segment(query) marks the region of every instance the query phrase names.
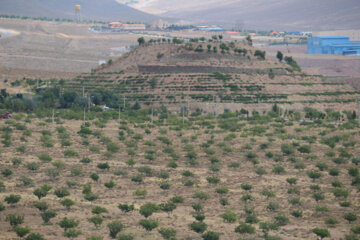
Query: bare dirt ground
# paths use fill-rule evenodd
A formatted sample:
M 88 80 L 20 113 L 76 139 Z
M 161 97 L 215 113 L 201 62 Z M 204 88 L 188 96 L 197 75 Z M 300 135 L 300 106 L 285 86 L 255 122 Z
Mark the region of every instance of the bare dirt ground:
M 278 132 L 278 123 L 272 122 L 262 125 L 272 137 L 262 135 L 254 136 L 250 134 L 255 125 L 242 121 L 244 126 L 240 132 L 233 133 L 235 138 L 231 140 L 223 140 L 230 132 L 216 131 L 209 133 L 207 128 L 175 130 L 170 130 L 170 126 L 166 126 L 150 128 L 152 134 L 144 134 L 144 129 L 138 124 L 122 125 L 134 133 L 126 134 L 126 141 L 118 141 L 119 124 L 114 121 L 108 122 L 105 127 L 99 128 L 92 124 L 91 129 L 101 133 L 101 138 L 90 135 L 86 138 L 90 145 L 86 146 L 82 144 L 83 139 L 77 134 L 83 121 L 64 121 L 60 126 L 66 127 L 72 146 L 62 147 L 59 135 L 50 123 L 46 123 L 40 119 L 32 119 L 31 123 L 15 122 L 24 124 L 33 134 L 21 140 L 22 131 L 14 129 L 11 135 L 12 145 L 2 149 L 0 165 L 2 169 L 12 169 L 13 175 L 1 178 L 7 188 L 0 195 L 1 202 L 6 206 L 6 210 L 0 213 L 0 240 L 17 239 L 4 217 L 11 213 L 25 216 L 24 226 L 30 227 L 32 231 L 44 234 L 48 240 L 64 239 L 62 230 L 57 223 L 65 217 L 75 219 L 80 222 L 78 227 L 83 233 L 77 240 L 93 235 L 101 235 L 105 240 L 110 239 L 106 225 L 113 220 L 120 220 L 126 228 L 121 232 L 133 235 L 135 240 L 154 239 L 162 239 L 157 230 L 162 227 L 170 227 L 177 230 L 177 239 L 201 240 L 201 235 L 190 230 L 188 225 L 194 221 L 192 203 L 201 202 L 204 206 L 205 222 L 208 226 L 208 230 L 219 232 L 222 240 L 233 240 L 243 236 L 260 238 L 262 233 L 255 222 L 256 235 L 241 235 L 234 232 L 235 227 L 250 215 L 243 210 L 246 208 L 255 210 L 253 214 L 261 221 L 273 221 L 274 217 L 279 215 L 287 217 L 288 222 L 269 234 L 280 236 L 283 240 L 302 239 L 317 239 L 311 231 L 314 227 L 328 228 L 334 240 L 344 239 L 344 235 L 350 233 L 350 227 L 358 224 L 359 220 L 349 223 L 342 217 L 345 212 L 353 212 L 359 216 L 359 193 L 351 183 L 351 179 L 346 170 L 354 165 L 349 160 L 340 165 L 334 163 L 335 157 L 328 157 L 323 154 L 332 150 L 338 155 L 341 150 L 341 144 L 333 150 L 320 142 L 319 132 L 327 131 L 326 127 L 309 127 L 298 125 L 281 127 L 283 133 Z M 149 219 L 159 221 L 159 227 L 151 232 L 147 232 L 137 223 L 143 218 L 138 211 L 139 207 L 147 202 L 164 203 L 176 195 L 184 197 L 184 203 L 180 203 L 170 216 L 163 212 L 154 213 Z M 49 194 L 40 200 L 47 202 L 58 215 L 51 220 L 52 225 L 43 225 L 39 212 L 32 204 L 38 201 L 33 194 L 33 190 L 46 183 L 53 187 Z M 355 146 L 345 148 L 355 158 L 359 153 L 358 145 L 359 139 L 358 129 L 348 130 L 333 129 L 327 136 L 343 136 L 343 143 L 355 142 Z M 301 153 L 296 150 L 289 156 L 282 153 L 279 146 L 283 143 L 309 144 L 300 136 L 314 136 L 316 140 L 311 145 L 311 154 Z M 318 170 L 315 166 L 319 162 L 326 162 L 327 169 L 340 168 L 340 176 L 330 176 L 327 170 L 323 170 L 321 179 L 311 180 L 307 175 L 307 171 Z M 59 203 L 60 199 L 54 195 L 54 190 L 62 187 L 67 188 L 70 194 L 69 198 L 75 201 L 75 205 L 69 211 Z M 87 220 L 94 215 L 90 210 L 95 206 L 105 207 L 110 213 L 100 214 L 105 222 L 97 229 Z M 351 194 L 346 198 L 334 198 L 332 184 L 337 179 Z M 138 167 L 150 167 L 153 172 L 151 176 L 145 176 L 142 183 L 134 183 L 131 178 L 139 174 Z M 85 184 L 91 184 L 92 191 L 100 197 L 92 203 L 83 198 L 82 189 Z M 46 169 L 54 168 L 53 163 L 59 160 L 66 164 L 60 169 L 60 176 L 53 178 L 46 175 Z M 176 161 L 178 168 L 166 167 L 172 158 L 163 151 L 170 146 L 181 157 Z M 326 198 L 317 203 L 312 197 L 313 191 L 308 187 L 315 184 L 319 185 Z M 40 141 L 44 129 L 52 133 L 53 147 L 44 147 Z M 104 142 L 110 140 L 121 148 L 109 158 L 104 155 L 107 147 Z M 220 216 L 229 208 L 238 216 L 234 223 L 225 223 Z M 191 166 L 186 156 L 189 146 L 194 148 L 199 165 Z M 22 199 L 12 207 L 2 201 L 10 194 L 20 194 Z M 120 203 L 135 204 L 136 211 L 124 214 L 116 207 Z M 214 157 L 220 161 L 218 171 L 211 170 L 210 157 Z M 47 153 L 52 157 L 53 162 L 43 162 L 38 159 L 38 155 Z M 199 146 L 211 139 L 215 142 L 209 147 L 214 153 L 205 153 L 206 148 Z M 24 186 L 20 180 L 23 175 L 29 177 L 34 181 L 30 186 Z M 209 197 L 206 201 L 194 198 L 195 192 L 205 192 Z M 155 151 L 156 158 L 151 161 L 145 159 L 146 153 L 149 149 Z M 133 194 L 138 189 L 147 189 L 147 194 L 143 199 Z M 275 165 L 284 166 L 285 172 L 277 175 L 272 170 Z M 325 225 L 324 220 L 331 217 L 340 222 L 333 226 Z M 168 137 L 172 143 L 168 146 L 157 140 L 159 136 Z M 70 149 L 76 151 L 79 156 L 65 157 L 63 152 Z M 216 193 L 215 189 L 220 186 L 227 187 L 230 192 L 223 194 Z M 97 169 L 97 164 L 109 162 L 110 170 Z M 33 162 L 39 164 L 40 168 L 36 170 L 29 170 L 26 165 Z M 220 183 L 212 184 L 207 181 L 208 176 L 220 178 Z M 260 193 L 266 188 L 276 195 L 268 198 Z M 92 173 L 97 173 L 101 179 L 95 183 L 88 177 Z M 289 185 L 285 180 L 292 177 L 299 179 L 296 185 Z M 104 188 L 104 182 L 114 181 L 116 186 L 111 189 Z M 158 185 L 162 182 L 170 183 L 170 189 L 162 190 Z M 328 212 L 315 212 L 316 206 L 327 206 Z M 22 163 L 16 166 L 12 165 L 12 158 L 22 158 Z M 167 172 L 169 176 L 168 180 L 157 177 L 160 172 Z M 290 214 L 296 210 L 301 211 L 303 215 L 299 219 Z M 222 197 L 228 199 L 230 205 L 222 206 L 219 201 Z M 78 162 L 83 157 L 88 157 L 93 161 L 87 164 Z M 279 204 L 277 209 L 271 210 L 267 207 L 270 202 Z M 339 202 L 347 201 L 351 203 L 351 207 L 340 207 Z M 136 163 L 133 167 L 124 163 L 133 157 Z M 294 169 L 295 163 L 304 163 L 305 169 Z M 269 158 L 264 154 L 269 151 L 281 157 Z M 291 140 L 280 140 L 280 136 L 284 136 L 284 130 L 287 136 L 294 136 Z M 300 204 L 290 204 L 289 199 L 300 198 Z M 182 175 L 185 170 L 191 171 L 195 176 L 187 177 Z M 259 168 L 265 169 L 266 174 L 260 175 L 254 172 Z M 251 184 L 252 190 L 244 190 L 241 184 Z M 71 170 L 75 168 L 81 169 L 80 175 L 75 175 Z M 184 186 L 186 180 L 194 181 L 194 186 Z M 16 149 L 21 146 L 27 146 L 24 154 Z M 90 151 L 90 146 L 98 146 L 99 152 Z M 69 180 L 78 184 L 71 187 L 66 186 Z M 251 195 L 252 200 L 245 201 L 241 198 Z M 230 163 L 239 163 L 240 167 L 230 167 Z M 130 141 L 135 142 L 136 147 L 129 147 Z M 129 156 L 129 150 L 134 150 L 135 156 Z M 266 150 L 261 147 L 262 143 L 268 144 Z M 256 153 L 255 157 L 247 157 L 249 153 Z M 135 134 L 144 138 L 135 140 Z M 287 191 L 294 188 L 297 193 Z M 167 130 L 160 134 L 160 129 Z M 252 160 L 259 160 L 254 165 Z M 156 145 L 149 146 L 149 142 Z
M 16 74 L 12 73 L 19 70 L 24 72 L 30 70 L 30 76 L 35 74 L 38 71 L 39 76 L 47 76 L 51 77 L 51 74 L 47 75 L 43 73 L 52 72 L 56 74 L 58 78 L 69 76 L 69 73 L 75 73 L 88 72 L 93 68 L 97 67 L 100 60 L 107 60 L 111 58 L 116 58 L 122 54 L 121 50 L 123 47 L 136 44 L 137 35 L 128 34 L 106 35 L 98 35 L 87 30 L 90 25 L 82 24 L 16 20 L 0 19 L 0 27 L 6 29 L 18 32 L 6 38 L 0 39 L 0 67 L 7 69 L 9 70 L 5 71 L 1 70 L 2 78 L 6 77 L 6 73 L 10 70 L 9 78 L 17 78 Z M 23 75 L 20 73 L 19 78 Z M 17 69 L 13 71 L 10 69 Z

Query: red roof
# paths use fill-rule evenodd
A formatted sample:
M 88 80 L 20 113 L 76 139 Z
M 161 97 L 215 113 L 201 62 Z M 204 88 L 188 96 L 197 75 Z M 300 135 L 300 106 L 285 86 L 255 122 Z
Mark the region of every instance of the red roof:
M 271 35 L 280 35 L 280 33 L 276 31 L 274 31 L 269 34 Z
M 122 25 L 122 23 L 120 22 L 110 22 L 109 25 Z
M 239 34 L 239 32 L 235 32 L 229 31 L 225 33 L 229 34 Z

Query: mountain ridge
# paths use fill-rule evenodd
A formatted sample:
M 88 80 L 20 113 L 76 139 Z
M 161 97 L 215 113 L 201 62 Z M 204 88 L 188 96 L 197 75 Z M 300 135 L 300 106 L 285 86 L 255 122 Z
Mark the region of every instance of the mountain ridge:
M 45 0 L 34 0 L 30 1 L 22 0 L 2 0 L 0 3 L 0 14 L 8 14 L 21 16 L 38 17 L 61 18 L 75 19 L 75 4 L 81 4 L 81 14 L 83 19 L 90 20 L 113 21 L 123 21 L 146 22 L 157 20 L 159 17 L 127 6 L 123 4 L 119 3 L 114 0 L 55 0 L 51 1 Z
M 128 5 L 150 13 L 159 13 L 165 17 L 179 18 L 197 24 L 218 24 L 230 28 L 239 25 L 244 25 L 245 29 L 274 29 L 287 31 L 296 30 L 309 31 L 326 30 L 360 29 L 360 13 L 360 5 L 359 1 L 353 0 L 319 0 L 315 1 L 309 0 L 225 0 L 220 2 L 216 0 L 202 1 L 196 1 L 184 0 L 180 2 L 173 0 L 151 0 L 139 0 L 137 4 L 130 4 Z M 117 0 L 126 3 L 128 0 Z

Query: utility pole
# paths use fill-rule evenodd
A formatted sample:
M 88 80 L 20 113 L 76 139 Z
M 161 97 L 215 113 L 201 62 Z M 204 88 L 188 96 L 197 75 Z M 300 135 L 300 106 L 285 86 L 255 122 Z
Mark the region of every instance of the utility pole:
M 153 110 L 153 105 L 151 111 L 152 111 L 151 122 L 153 124 L 154 113 Z
M 84 98 L 85 94 L 84 89 L 85 91 L 84 86 L 82 86 L 82 94 Z
M 84 107 L 84 123 L 86 120 L 86 112 Z
M 121 108 L 119 103 L 119 108 L 118 121 L 120 125 L 121 117 Z
M 126 100 L 125 95 L 123 98 L 123 106 L 125 112 Z
M 187 105 L 187 116 L 189 119 L 189 113 L 190 109 L 189 106 L 190 92 L 190 85 L 188 86 L 188 90 Z
M 54 115 L 55 113 L 53 108 L 52 115 L 52 123 L 54 129 Z
M 90 112 L 90 94 L 87 95 L 88 101 L 88 112 Z
M 217 110 L 216 107 L 217 109 L 216 100 L 216 95 L 213 95 L 213 107 L 215 120 L 217 117 L 217 115 L 216 110 Z
M 183 106 L 181 110 L 182 110 L 182 121 L 184 125 L 184 113 L 185 107 Z
M 360 100 L 358 100 L 358 111 L 359 123 L 360 121 Z

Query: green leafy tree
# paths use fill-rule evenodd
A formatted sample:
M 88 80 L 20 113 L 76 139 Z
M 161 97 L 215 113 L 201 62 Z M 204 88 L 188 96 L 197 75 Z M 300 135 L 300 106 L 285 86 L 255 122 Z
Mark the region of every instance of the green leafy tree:
M 114 222 L 110 222 L 107 226 L 109 230 L 109 234 L 111 238 L 116 238 L 117 234 L 123 230 L 124 226 L 120 221 L 112 221 Z
M 228 223 L 232 223 L 236 221 L 237 217 L 235 213 L 232 211 L 228 209 L 227 209 L 225 213 L 221 215 L 220 215 L 223 219 L 224 221 Z
M 283 53 L 279 51 L 278 51 L 276 56 L 280 63 L 281 61 L 282 63 L 283 57 Z
M 151 203 L 147 203 L 143 205 L 140 208 L 139 213 L 145 217 L 146 218 L 147 218 L 153 214 L 154 213 L 159 211 L 160 209 L 160 208 L 157 204 Z
M 322 239 L 328 237 L 330 237 L 330 234 L 328 230 L 327 229 L 315 228 L 311 230 L 313 231 L 312 232 Z
M 254 234 L 255 232 L 255 227 L 254 227 L 249 224 L 247 224 L 243 222 L 241 222 L 240 225 L 239 225 L 235 228 L 235 232 L 241 234 L 245 235 L 246 234 Z
M 162 228 L 158 230 L 158 231 L 164 239 L 168 240 L 173 239 L 175 239 L 176 235 L 176 230 L 171 228 Z
M 64 233 L 65 232 L 69 229 L 74 228 L 78 226 L 79 222 L 74 219 L 69 219 L 65 217 L 66 218 L 64 218 L 59 222 L 59 226 L 64 229 Z
M 46 240 L 42 234 L 38 233 L 31 233 L 24 239 L 27 240 Z
M 30 233 L 30 229 L 26 227 L 22 227 L 16 226 L 14 229 L 15 232 L 19 238 L 23 238 L 25 236 L 29 233 Z
M 40 214 L 44 222 L 44 224 L 49 224 L 52 217 L 53 219 L 57 214 L 57 213 L 51 210 L 49 210 L 44 212 L 43 212 Z
M 269 232 L 269 231 L 274 230 L 278 230 L 279 226 L 275 223 L 269 222 L 260 222 L 259 225 L 259 227 L 262 231 L 265 237 L 267 237 Z
M 266 51 L 265 53 L 265 51 L 257 50 L 256 50 L 254 54 L 254 56 L 259 58 L 260 59 L 265 60 Z
M 82 234 L 83 233 L 79 230 L 73 229 L 69 229 L 68 231 L 64 232 L 64 235 L 65 237 L 73 239 L 78 237 L 78 236 Z
M 5 200 L 8 204 L 13 205 L 19 202 L 21 198 L 21 196 L 19 195 L 12 194 L 10 195 L 6 197 L 5 196 Z
M 10 214 L 8 215 L 7 215 L 5 220 L 10 223 L 11 226 L 14 227 L 15 227 L 22 224 L 24 221 L 24 216 L 22 215 Z
M 94 214 L 98 214 L 96 215 L 104 213 L 108 213 L 108 210 L 105 208 L 99 206 L 95 206 L 92 210 L 93 215 Z
M 70 195 L 69 191 L 65 188 L 58 188 L 60 189 L 56 189 L 54 192 L 54 193 L 57 197 L 62 198 Z
M 219 240 L 220 238 L 220 234 L 216 232 L 209 231 L 203 234 L 202 235 L 203 240 Z
M 41 211 L 45 211 L 47 210 L 49 206 L 46 202 L 42 201 L 43 202 L 33 202 L 33 206 L 40 210 Z
M 120 240 L 134 240 L 134 237 L 132 235 L 124 234 L 119 234 L 117 239 Z
M 67 209 L 68 210 L 70 210 L 71 206 L 75 205 L 75 202 L 72 200 L 68 198 L 66 198 L 60 201 L 61 205 L 65 206 Z
M 134 210 L 134 205 L 123 204 L 119 204 L 118 207 L 123 213 L 125 213 L 130 212 Z
M 159 205 L 160 209 L 163 211 L 168 213 L 168 216 L 170 216 L 171 212 L 175 210 L 177 206 L 176 205 L 176 204 L 172 202 L 167 202 L 169 203 L 164 203 Z
M 204 233 L 202 232 L 206 231 L 207 227 L 207 224 L 203 222 L 194 222 L 189 225 L 190 229 L 198 233 Z
M 144 45 L 145 43 L 145 38 L 143 37 L 139 37 L 141 38 L 137 38 L 139 39 L 137 40 L 139 45 Z
M 246 42 L 247 41 L 249 46 L 252 46 L 253 45 L 253 41 L 250 35 L 249 34 L 246 38 Z
M 101 216 L 97 215 L 95 216 L 94 216 L 88 219 L 89 221 L 90 222 L 94 224 L 97 229 L 98 229 L 98 227 L 102 224 L 103 220 Z
M 357 218 L 356 214 L 352 213 L 348 212 L 350 213 L 345 213 L 343 217 L 345 217 L 343 218 L 349 222 L 349 223 L 353 222 L 357 220 Z
M 48 192 L 52 189 L 52 187 L 46 184 L 42 185 L 41 187 L 34 190 L 33 194 L 38 197 L 39 200 L 44 197 L 47 196 Z
M 146 219 L 141 219 L 139 222 L 140 225 L 147 231 L 151 231 L 157 227 L 158 227 L 158 222 L 156 221 L 154 221 Z
M 6 208 L 0 201 L 0 212 L 4 211 Z
M 99 179 L 99 175 L 95 173 L 91 173 L 93 174 L 90 174 L 90 177 L 93 181 L 97 182 Z

